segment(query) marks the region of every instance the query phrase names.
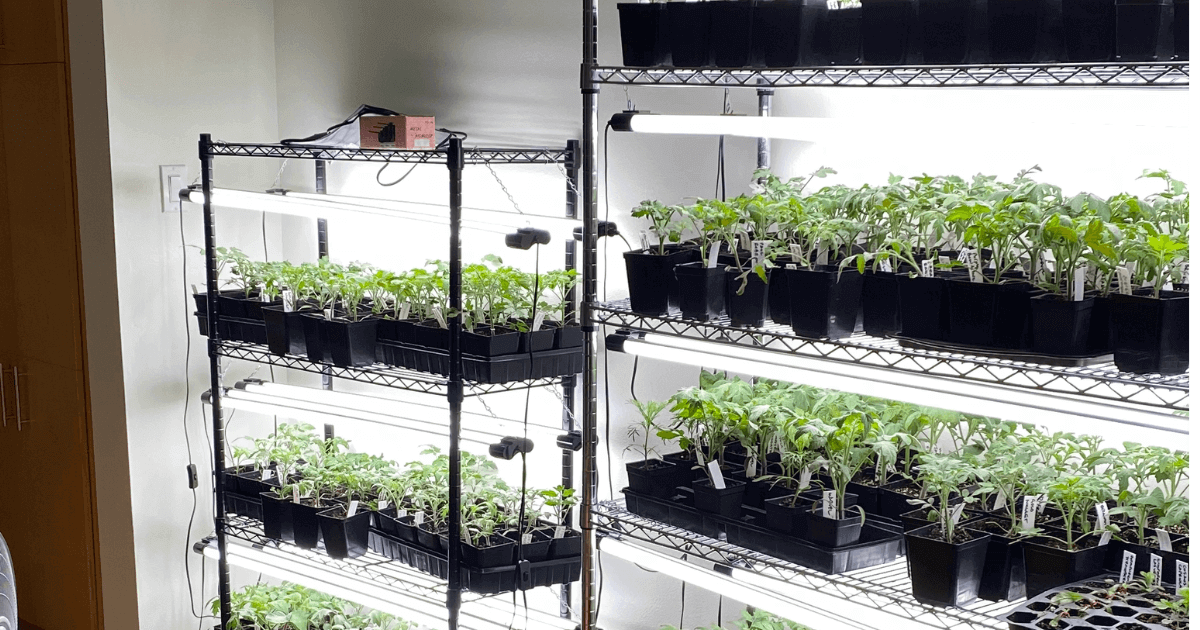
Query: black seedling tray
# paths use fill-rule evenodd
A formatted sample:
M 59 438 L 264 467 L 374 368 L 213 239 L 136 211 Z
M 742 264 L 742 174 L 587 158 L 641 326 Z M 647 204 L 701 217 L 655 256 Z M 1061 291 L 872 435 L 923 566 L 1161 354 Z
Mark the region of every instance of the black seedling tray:
M 261 320 L 245 319 L 225 316 L 220 318 L 220 327 L 221 339 L 225 340 L 261 344 L 267 344 L 266 323 Z M 209 331 L 208 318 L 206 313 L 196 312 L 196 316 L 198 321 L 199 331 L 202 336 L 209 337 Z
M 573 582 L 580 580 L 582 568 L 581 556 L 537 562 L 522 561 L 515 564 L 482 569 L 460 564 L 460 574 L 464 590 L 484 594 L 493 594 Z M 391 559 L 402 562 L 420 571 L 442 579 L 448 579 L 448 561 L 445 554 L 435 553 L 416 545 L 371 529 L 369 536 L 369 549 Z
M 252 497 L 238 493 L 227 491 L 224 493 L 225 503 L 225 512 L 234 514 L 259 521 L 263 521 L 262 502 L 258 497 Z
M 996 359 L 1027 362 L 1060 367 L 1085 367 L 1109 363 L 1113 361 L 1113 353 L 1095 354 L 1076 356 L 1048 355 L 1019 350 L 1005 350 L 1001 349 L 911 338 L 903 335 L 895 335 L 894 337 L 902 348 L 939 352 L 948 352 L 981 356 Z
M 551 350 L 486 357 L 463 355 L 463 375 L 466 380 L 479 383 L 496 384 L 532 379 L 574 375 L 581 372 L 583 367 L 582 348 L 567 348 L 556 350 Z M 380 342 L 383 361 L 391 365 L 444 376 L 449 374 L 450 359 L 447 351 L 409 344 Z
M 1113 604 L 1105 608 L 1088 609 L 1083 617 L 1071 617 L 1069 621 L 1060 626 L 1063 630 L 1089 628 L 1143 628 L 1147 630 L 1165 630 L 1169 626 L 1137 619 L 1142 615 L 1160 615 L 1150 600 L 1134 596 L 1122 604 Z M 1019 606 L 1000 616 L 1010 630 L 1041 630 L 1036 624 L 1041 620 L 1049 618 L 1041 616 L 1046 609 L 1056 606 L 1050 602 L 1056 594 L 1069 590 L 1086 596 L 1092 591 L 1105 589 L 1104 579 L 1119 580 L 1117 574 L 1103 574 L 1070 584 L 1056 587 L 1028 600 Z
M 885 564 L 904 555 L 904 542 L 901 528 L 889 522 L 876 520 L 869 514 L 858 543 L 838 548 L 823 547 L 806 540 L 786 535 L 757 525 L 765 521 L 765 511 L 744 505 L 741 519 L 732 519 L 698 510 L 691 506 L 685 488 L 678 488 L 675 496 L 663 500 L 626 489 L 624 491 L 629 512 L 717 539 L 725 537 L 730 543 L 828 574 L 835 574 Z

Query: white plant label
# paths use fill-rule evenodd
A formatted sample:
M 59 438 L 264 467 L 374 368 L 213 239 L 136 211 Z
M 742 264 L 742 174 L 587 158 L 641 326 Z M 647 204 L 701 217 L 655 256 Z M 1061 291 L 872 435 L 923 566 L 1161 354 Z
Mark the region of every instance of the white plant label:
M 962 263 L 965 265 L 969 263 L 970 254 L 974 251 L 968 248 L 962 248 L 958 253 L 956 258 L 958 262 Z
M 1136 555 L 1132 552 L 1127 550 L 1123 552 L 1119 580 L 1122 583 L 1128 583 L 1133 580 L 1136 561 Z
M 1022 525 L 1023 529 L 1032 529 L 1036 522 L 1038 499 L 1036 496 L 1024 496 L 1022 504 Z
M 982 283 L 984 278 L 978 253 L 973 250 L 967 250 L 967 259 L 966 264 L 968 268 L 971 282 L 976 283 Z
M 401 508 L 398 512 L 398 516 L 399 518 L 403 518 L 408 516 L 408 512 L 406 508 Z
M 1173 550 L 1170 534 L 1164 529 L 1156 528 L 1155 531 L 1159 549 L 1163 551 L 1172 552 Z
M 1177 560 L 1176 564 L 1175 587 L 1175 594 L 1179 595 L 1181 589 L 1189 587 L 1189 563 Z
M 334 312 L 332 308 L 324 310 L 323 314 L 325 319 L 331 321 L 334 319 Z
M 807 468 L 801 471 L 799 478 L 799 487 L 804 488 L 808 487 L 811 481 L 812 473 L 811 469 Z
M 934 277 L 935 269 L 935 265 L 933 261 L 929 259 L 921 261 L 921 265 L 920 274 L 923 277 Z
M 293 503 L 300 504 L 300 496 L 299 487 L 293 484 L 292 489 L 293 490 L 292 495 Z
M 348 518 L 353 517 L 357 513 L 359 502 L 356 500 L 351 500 L 347 509 L 346 516 Z
M 1169 281 L 1163 285 L 1162 290 L 1171 291 L 1175 290 L 1172 282 Z
M 566 527 L 561 525 L 555 527 L 553 538 L 557 539 L 561 539 L 565 537 Z
M 423 512 L 418 512 L 413 514 L 413 520 L 414 524 L 418 526 L 424 524 L 425 516 Z
M 1186 284 L 1190 284 L 1190 279 L 1189 281 L 1190 273 L 1190 263 L 1185 262 L 1182 266 L 1182 276 L 1181 283 Z
M 411 309 L 411 303 L 405 301 L 401 306 L 398 314 L 398 318 L 402 320 L 408 319 Z
M 726 484 L 717 460 L 713 460 L 708 463 L 707 466 L 714 488 L 721 490 L 726 489 Z
M 836 490 L 826 490 L 822 492 L 822 512 L 824 517 L 830 519 L 836 519 Z
M 261 480 L 265 482 L 273 478 L 275 470 L 270 468 L 264 468 L 261 473 Z
M 1154 576 L 1154 582 L 1156 586 L 1161 585 L 1162 573 L 1162 565 L 1163 559 L 1158 554 L 1150 553 L 1150 571 Z
M 756 240 L 751 243 L 751 249 L 753 260 L 755 265 L 760 265 L 764 263 L 766 256 L 766 251 L 770 241 Z
M 1112 531 L 1104 531 L 1101 536 L 1097 546 L 1106 546 L 1110 543 L 1112 536 Z
M 1037 511 L 1039 515 L 1043 513 L 1048 503 L 1048 496 L 1044 493 L 1037 496 L 1038 502 Z
M 794 264 L 789 263 L 785 265 L 785 269 L 790 270 L 796 270 L 797 266 Z
M 802 246 L 798 244 L 789 244 L 789 251 L 794 261 L 802 261 L 804 254 L 804 250 Z
M 386 510 L 389 504 L 387 500 L 380 499 L 377 505 L 377 510 L 381 511 Z
M 259 298 L 260 302 L 268 303 L 273 301 L 267 292 L 264 284 L 259 284 L 258 288 L 259 292 Z
M 938 256 L 938 264 L 947 265 L 951 262 L 949 257 L 947 256 Z
M 532 543 L 532 533 L 524 533 L 521 537 L 521 545 L 528 545 Z
M 295 296 L 293 291 L 289 289 L 284 289 L 281 294 L 283 303 L 283 312 L 293 312 L 295 309 Z
M 829 256 L 829 249 L 825 247 L 823 243 L 818 244 L 817 256 L 815 264 L 820 265 L 824 265 L 828 264 Z
M 443 313 L 442 312 L 440 307 L 435 305 L 432 309 L 433 314 L 440 327 L 444 329 L 448 329 L 448 325 Z
M 540 330 L 544 322 L 545 317 L 545 313 L 537 313 L 534 318 L 532 329 L 535 332 Z
M 757 476 L 757 462 L 755 454 L 751 454 L 747 459 L 745 466 L 745 474 L 747 478 L 752 479 Z
M 738 234 L 739 247 L 743 250 L 751 250 L 751 243 L 748 234 L 744 232 Z
M 199 295 L 200 293 L 196 284 L 191 284 L 191 289 L 193 294 L 195 295 Z
M 995 500 L 993 504 L 992 511 L 998 511 L 1003 509 L 1007 506 L 1006 497 L 1002 492 L 997 493 Z
M 1117 267 L 1116 272 L 1118 283 L 1118 292 L 1123 295 L 1132 295 L 1131 276 L 1130 270 L 1125 267 Z
M 711 269 L 717 267 L 720 247 L 720 242 L 715 242 L 710 248 L 708 254 L 708 262 L 707 267 Z
M 1074 273 L 1072 289 L 1072 301 L 1084 301 L 1084 289 L 1087 270 L 1084 268 L 1077 268 Z
M 953 507 L 951 514 L 951 521 L 953 524 L 957 524 L 961 518 L 965 508 L 965 503 L 959 503 Z
M 643 230 L 640 233 L 641 241 L 643 250 L 650 250 L 650 243 L 647 231 Z
M 1099 529 L 1107 528 L 1110 523 L 1108 503 L 1097 503 L 1094 509 L 1096 513 L 1096 528 Z
M 890 260 L 885 259 L 879 262 L 879 267 L 880 271 L 886 273 L 890 273 L 893 271 L 892 266 Z

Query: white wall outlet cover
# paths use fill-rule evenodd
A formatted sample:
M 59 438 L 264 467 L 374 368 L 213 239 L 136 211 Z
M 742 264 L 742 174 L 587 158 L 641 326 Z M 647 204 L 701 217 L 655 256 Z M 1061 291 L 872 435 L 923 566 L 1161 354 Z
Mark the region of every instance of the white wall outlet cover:
M 179 195 L 179 191 L 188 185 L 186 165 L 160 165 L 160 189 L 162 212 L 174 212 L 181 211 L 181 203 Z

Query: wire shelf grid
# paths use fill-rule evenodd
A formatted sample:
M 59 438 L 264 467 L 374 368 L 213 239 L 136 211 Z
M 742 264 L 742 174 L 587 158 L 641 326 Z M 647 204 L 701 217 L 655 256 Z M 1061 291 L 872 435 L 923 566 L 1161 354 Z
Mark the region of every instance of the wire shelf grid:
M 935 630 L 1002 630 L 1008 626 L 998 618 L 1020 602 L 990 602 L 981 600 L 964 607 L 937 607 L 921 603 L 913 598 L 905 560 L 901 559 L 879 566 L 836 575 L 828 575 L 785 561 L 680 528 L 632 514 L 625 509 L 622 501 L 602 501 L 593 508 L 592 513 L 601 536 L 628 538 L 684 553 L 724 566 L 733 566 L 792 586 L 834 595 L 850 603 L 895 615 L 899 618 L 917 622 Z M 598 548 L 603 549 L 602 538 Z
M 761 328 L 733 327 L 726 316 L 714 321 L 704 322 L 684 319 L 676 308 L 667 315 L 656 317 L 633 313 L 627 299 L 594 305 L 596 323 L 639 331 L 701 338 L 708 341 L 896 370 L 1019 388 L 1080 396 L 1085 398 L 1138 404 L 1178 412 L 1189 410 L 1189 374 L 1170 376 L 1121 373 L 1111 363 L 1085 367 L 1059 367 L 1028 362 L 952 352 L 904 348 L 895 339 L 874 337 L 860 333 L 837 341 L 811 339 L 795 336 L 788 326 L 770 323 Z
M 667 86 L 676 85 L 766 88 L 840 86 L 867 87 L 1018 87 L 1187 87 L 1189 83 L 1189 65 L 1187 61 L 1160 62 L 998 65 L 862 66 L 758 69 L 593 67 L 593 80 L 602 84 Z
M 448 152 L 444 149 L 422 150 L 349 148 L 292 144 L 257 144 L 214 141 L 209 146 L 209 156 L 256 157 L 291 159 L 307 159 L 337 161 L 422 164 L 447 164 Z M 476 148 L 463 149 L 465 164 L 565 164 L 571 161 L 571 152 L 566 148 Z

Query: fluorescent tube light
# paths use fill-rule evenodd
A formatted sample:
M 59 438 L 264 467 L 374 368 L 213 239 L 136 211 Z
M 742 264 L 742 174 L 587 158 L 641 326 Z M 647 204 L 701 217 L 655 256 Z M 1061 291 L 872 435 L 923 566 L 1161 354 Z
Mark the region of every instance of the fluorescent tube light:
M 312 218 L 336 219 L 351 214 L 383 216 L 411 220 L 448 227 L 449 207 L 445 205 L 404 201 L 296 192 L 276 193 L 254 192 L 231 189 L 217 188 L 212 191 L 213 206 Z M 572 239 L 572 229 L 579 224 L 578 220 L 556 217 L 522 214 L 488 209 L 463 207 L 464 213 L 489 213 L 506 216 L 506 220 L 463 219 L 463 227 L 505 235 L 521 223 L 550 228 L 557 239 Z M 203 190 L 186 189 L 180 193 L 181 199 L 198 204 L 204 201 Z
M 666 115 L 632 112 L 623 112 L 614 115 L 610 121 L 613 130 L 641 133 L 689 135 L 723 135 L 807 141 L 813 142 L 833 140 L 847 124 L 837 119 L 819 118 L 746 116 L 734 115 Z
M 1177 449 L 1188 449 L 1189 419 L 1139 405 L 1093 400 L 1046 391 L 1033 391 L 997 384 L 982 383 L 958 378 L 916 373 L 875 366 L 832 361 L 798 354 L 748 348 L 676 336 L 648 333 L 641 338 L 609 335 L 609 348 L 635 355 L 831 389 L 956 411 L 1042 425 L 1052 430 L 1098 435 L 1115 443 L 1129 441 Z
M 289 411 L 299 408 L 312 407 L 343 415 L 351 415 L 360 420 L 390 425 L 393 418 L 431 425 L 446 434 L 446 407 L 420 404 L 402 400 L 349 392 L 325 390 L 268 382 L 241 381 L 225 395 L 236 398 L 254 395 L 253 399 L 266 404 L 281 404 Z M 523 435 L 524 429 L 522 423 L 495 418 L 481 414 L 463 412 L 464 417 L 479 418 L 481 424 L 486 423 L 486 431 L 464 426 L 464 431 L 477 432 L 491 439 L 507 436 Z M 557 428 L 531 423 L 528 428 L 530 435 L 543 440 L 554 440 L 562 432 L 561 427 Z
M 882 628 L 901 630 L 915 630 L 926 627 L 889 615 L 886 625 L 874 625 L 863 618 L 866 607 L 829 595 L 823 597 L 820 606 L 813 603 L 815 592 L 806 590 L 803 597 L 786 597 L 749 581 L 736 579 L 678 558 L 615 538 L 600 538 L 600 550 L 645 569 L 659 572 L 714 593 L 722 595 L 818 630 L 875 630 Z

